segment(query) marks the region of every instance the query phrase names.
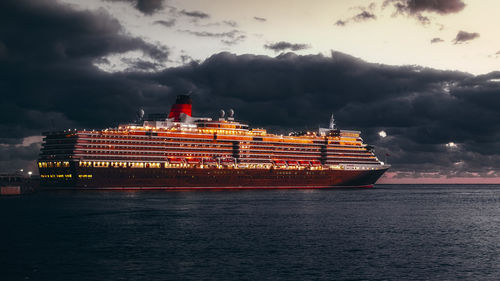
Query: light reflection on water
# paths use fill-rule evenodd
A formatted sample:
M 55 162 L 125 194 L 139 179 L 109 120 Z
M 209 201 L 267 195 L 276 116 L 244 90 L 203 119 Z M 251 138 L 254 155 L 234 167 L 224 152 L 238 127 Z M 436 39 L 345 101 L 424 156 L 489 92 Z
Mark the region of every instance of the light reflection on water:
M 390 280 L 413 279 L 439 279 L 497 280 L 500 275 L 500 248 L 498 241 L 500 230 L 500 186 L 464 186 L 380 185 L 373 189 L 200 191 L 192 192 L 140 191 L 47 192 L 17 197 L 0 197 L 1 230 L 0 235 L 0 264 L 1 280 L 121 280 L 224 280 L 247 279 L 253 280 L 368 279 Z

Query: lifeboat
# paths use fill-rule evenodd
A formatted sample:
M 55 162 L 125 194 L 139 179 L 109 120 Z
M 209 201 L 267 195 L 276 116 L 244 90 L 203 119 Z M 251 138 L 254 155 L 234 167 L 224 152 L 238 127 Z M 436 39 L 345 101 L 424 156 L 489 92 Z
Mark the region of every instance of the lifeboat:
M 187 158 L 186 161 L 188 164 L 199 164 L 201 161 L 201 159 L 197 158 Z
M 273 163 L 275 166 L 286 166 L 286 161 L 282 160 L 274 160 Z
M 184 159 L 182 158 L 168 158 L 169 163 L 172 164 L 182 164 L 184 163 Z
M 223 165 L 230 166 L 228 165 L 233 165 L 235 164 L 235 160 L 232 158 L 223 158 L 225 159 L 221 159 L 221 164 Z
M 216 160 L 212 158 L 204 158 L 203 160 L 203 164 L 206 165 L 214 165 L 214 166 L 218 164 L 217 160 Z
M 321 162 L 317 160 L 313 160 L 312 162 L 311 160 L 311 165 L 314 167 L 321 166 Z

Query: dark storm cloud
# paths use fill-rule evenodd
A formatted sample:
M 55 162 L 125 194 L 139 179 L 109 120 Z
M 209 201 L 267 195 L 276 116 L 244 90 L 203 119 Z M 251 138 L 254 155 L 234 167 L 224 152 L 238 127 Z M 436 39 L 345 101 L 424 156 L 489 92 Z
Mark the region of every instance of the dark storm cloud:
M 496 106 L 500 101 L 500 85 L 495 79 L 500 78 L 500 74 L 496 73 L 484 76 L 474 76 L 464 73 L 438 70 L 409 66 L 402 67 L 373 64 L 339 53 L 333 53 L 331 58 L 318 55 L 300 56 L 290 53 L 273 58 L 265 56 L 245 55 L 239 56 L 222 52 L 201 63 L 195 63 L 153 74 L 151 79 L 180 93 L 192 91 L 197 115 L 208 114 L 218 108 L 235 108 L 238 117 L 255 125 L 281 129 L 283 133 L 293 129 L 315 129 L 319 125 L 327 126 L 330 112 L 335 112 L 337 123 L 341 128 L 360 129 L 368 142 L 377 145 L 379 153 L 390 152 L 390 160 L 397 170 L 440 171 L 444 173 L 458 175 L 468 170 L 481 172 L 485 168 L 495 169 L 500 163 L 500 144 L 498 140 L 500 129 L 500 112 Z M 462 150 L 450 150 L 444 145 L 450 142 L 456 142 Z M 387 138 L 381 140 L 376 133 L 384 129 L 388 134 Z
M 114 2 L 127 2 L 132 4 L 135 8 L 141 12 L 146 15 L 151 15 L 163 9 L 164 1 L 165 0 L 107 0 L 105 1 Z
M 262 22 L 266 22 L 267 20 L 267 19 L 262 17 L 254 16 L 253 18 L 258 21 Z
M 161 26 L 169 27 L 173 27 L 175 25 L 176 21 L 177 20 L 173 19 L 167 21 L 163 20 L 158 20 L 152 23 L 154 24 L 163 25 Z
M 183 66 L 158 71 L 154 64 L 145 60 L 124 60 L 133 67 L 121 73 L 106 73 L 94 66 L 94 62 L 107 63 L 107 55 L 139 50 L 157 57 L 167 57 L 165 51 L 142 40 L 125 35 L 119 23 L 106 14 L 84 11 L 75 11 L 54 1 L 0 1 L 0 38 L 3 48 L 0 66 L 0 90 L 3 99 L 0 108 L 0 169 L 27 164 L 26 159 L 37 159 L 38 142 L 27 141 L 40 132 L 53 129 L 110 127 L 134 119 L 137 108 L 144 107 L 147 113 L 167 111 L 177 94 L 192 92 L 194 116 L 212 116 L 221 108 L 235 108 L 236 118 L 249 123 L 254 127 L 264 127 L 286 133 L 292 130 L 315 129 L 319 126 L 327 126 L 332 111 L 340 128 L 362 130 L 365 141 L 376 146 L 378 155 L 389 153 L 393 171 L 438 172 L 449 175 L 466 175 L 471 172 L 483 173 L 489 169 L 496 170 L 500 165 L 500 82 L 500 72 L 476 76 L 460 72 L 444 71 L 412 66 L 391 66 L 370 63 L 335 51 L 331 56 L 313 55 L 301 56 L 291 53 L 282 54 L 276 57 L 219 53 L 200 63 L 186 58 Z M 377 133 L 381 130 L 387 131 L 387 138 L 381 139 Z M 457 149 L 450 149 L 445 145 L 450 142 L 457 143 Z M 232 39 L 220 34 L 219 39 Z M 197 36 L 212 36 L 208 33 Z
M 245 39 L 247 37 L 241 31 L 234 29 L 234 30 L 223 32 L 215 32 L 203 31 L 183 30 L 179 30 L 177 31 L 193 35 L 198 37 L 219 38 L 221 39 L 221 42 L 227 45 L 231 45 L 239 43 Z
M 36 158 L 40 151 L 42 138 L 37 136 L 35 141 L 30 143 L 8 144 L 3 143 L 0 146 L 0 171 L 9 172 L 18 171 L 23 168 L 27 171 L 24 172 L 35 171 L 35 167 L 33 159 Z
M 432 39 L 431 39 L 430 43 L 432 44 L 437 43 L 444 42 L 444 40 L 440 38 L 436 37 Z
M 184 53 L 180 56 L 180 58 L 182 65 L 184 65 L 188 63 L 199 63 L 199 61 Z
M 136 7 L 137 9 L 145 14 L 149 14 L 150 15 L 162 9 L 164 0 L 137 0 Z
M 127 67 L 125 71 L 127 72 L 131 72 L 144 71 L 148 72 L 157 70 L 161 65 L 157 63 L 140 59 L 124 58 L 122 58 L 121 61 L 129 66 L 130 67 Z
M 71 10 L 70 6 L 63 5 L 58 2 L 49 0 L 29 1 L 0 1 L 0 38 L 5 54 L 0 60 L 0 90 L 3 100 L 0 104 L 0 146 L 9 143 L 13 145 L 21 143 L 25 137 L 34 136 L 52 128 L 95 127 L 107 122 L 114 123 L 117 117 L 126 118 L 123 110 L 131 106 L 128 102 L 139 100 L 137 93 L 143 88 L 119 75 L 112 75 L 99 70 L 94 66 L 94 62 L 106 63 L 106 55 L 125 53 L 131 51 L 141 51 L 158 61 L 166 61 L 169 52 L 163 47 L 152 45 L 140 39 L 124 35 L 123 29 L 116 19 L 101 10 L 97 12 Z M 0 157 L 0 167 L 12 160 L 3 153 Z M 34 159 L 38 154 L 30 150 Z
M 293 43 L 282 41 L 278 42 L 264 45 L 264 48 L 272 50 L 276 52 L 280 52 L 288 50 L 295 51 L 303 50 L 306 49 L 310 48 L 310 45 L 306 44 L 301 44 Z
M 116 19 L 112 18 L 102 10 L 98 12 L 74 12 L 67 7 L 57 5 L 52 1 L 45 0 L 43 1 L 1 1 L 0 6 L 0 22 L 2 26 L 0 34 L 8 54 L 7 61 L 12 63 L 17 62 L 29 64 L 31 59 L 34 64 L 38 61 L 55 65 L 59 62 L 68 62 L 79 59 L 88 60 L 113 53 L 121 53 L 133 50 L 141 50 L 158 60 L 165 60 L 168 53 L 165 49 L 145 42 L 141 39 L 129 37 L 122 34 L 123 28 Z
M 455 39 L 453 39 L 454 44 L 457 44 L 473 40 L 480 37 L 480 35 L 479 33 L 471 32 L 459 31 L 456 36 Z
M 199 19 L 203 19 L 210 18 L 210 15 L 201 11 L 191 11 L 184 10 L 180 11 L 180 14 L 186 16 Z

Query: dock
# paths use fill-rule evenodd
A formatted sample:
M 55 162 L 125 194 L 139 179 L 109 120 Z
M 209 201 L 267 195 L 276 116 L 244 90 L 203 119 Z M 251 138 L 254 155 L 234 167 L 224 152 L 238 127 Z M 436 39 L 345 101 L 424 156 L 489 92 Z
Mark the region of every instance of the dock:
M 17 173 L 15 174 L 0 174 L 0 196 L 19 195 L 33 192 L 35 189 L 36 178 L 32 177 L 28 177 Z

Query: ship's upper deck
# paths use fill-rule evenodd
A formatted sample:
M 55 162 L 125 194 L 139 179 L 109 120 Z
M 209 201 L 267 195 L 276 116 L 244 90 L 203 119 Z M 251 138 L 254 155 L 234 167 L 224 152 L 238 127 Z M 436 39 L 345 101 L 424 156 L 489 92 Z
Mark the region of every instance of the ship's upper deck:
M 355 141 L 362 141 L 360 137 L 361 132 L 353 130 L 340 130 L 331 125 L 330 128 L 321 128 L 315 132 L 310 131 L 292 132 L 286 135 L 268 133 L 266 129 L 260 128 L 250 128 L 249 125 L 235 120 L 234 117 L 226 117 L 222 116 L 216 120 L 204 117 L 194 117 L 183 115 L 177 121 L 172 118 L 159 118 L 160 114 L 156 114 L 154 118 L 131 124 L 123 124 L 115 129 L 107 129 L 110 131 L 122 132 L 141 131 L 183 133 L 181 132 L 189 133 L 212 134 L 242 136 L 256 136 L 279 137 L 283 139 L 293 140 L 316 139 L 343 139 Z M 167 115 L 161 115 L 163 117 Z
M 315 132 L 308 131 L 306 132 L 291 132 L 287 135 L 269 133 L 266 129 L 260 128 L 251 128 L 247 125 L 234 121 L 219 120 L 217 121 L 211 121 L 197 122 L 193 124 L 185 124 L 176 122 L 170 126 L 151 126 L 151 124 L 140 125 L 136 124 L 129 124 L 121 125 L 117 128 L 110 128 L 105 130 L 105 132 L 112 133 L 146 132 L 165 133 L 210 134 L 233 136 L 236 138 L 246 136 L 250 137 L 259 136 L 264 137 L 279 138 L 283 140 L 295 141 L 302 140 L 313 140 L 318 139 L 323 140 L 327 139 L 336 140 L 357 141 L 362 142 L 359 131 L 334 129 L 334 130 Z
M 105 162 L 114 165 L 129 165 L 146 162 L 152 165 L 158 165 L 165 162 L 171 165 L 198 165 L 194 162 L 207 163 L 215 159 L 221 163 L 259 167 L 263 165 L 297 167 L 308 165 L 312 167 L 335 167 L 339 165 L 363 165 L 367 167 L 381 164 L 373 153 L 372 148 L 364 144 L 359 131 L 337 129 L 332 115 L 329 128 L 320 128 L 317 132 L 305 131 L 282 134 L 269 133 L 264 128 L 251 128 L 245 123 L 235 120 L 233 109 L 227 117 L 222 110 L 220 118 L 191 117 L 190 99 L 182 98 L 172 108 L 170 114 L 153 114 L 145 118 L 142 109 L 138 121 L 113 128 L 98 130 L 70 130 L 46 133 L 40 157 L 44 161 L 58 159 L 66 162 L 76 160 L 86 164 L 89 160 L 99 166 Z

